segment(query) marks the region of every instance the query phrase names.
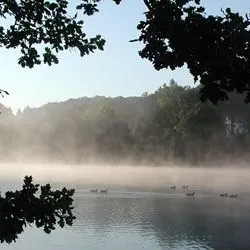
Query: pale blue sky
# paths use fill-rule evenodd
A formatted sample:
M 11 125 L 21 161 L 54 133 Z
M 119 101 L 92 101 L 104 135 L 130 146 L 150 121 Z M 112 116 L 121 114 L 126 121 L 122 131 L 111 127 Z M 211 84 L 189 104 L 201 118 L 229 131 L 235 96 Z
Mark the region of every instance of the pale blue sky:
M 159 72 L 154 70 L 153 66 L 147 61 L 140 58 L 137 52 L 141 45 L 134 43 L 129 43 L 128 41 L 137 37 L 137 32 L 136 28 L 138 21 L 143 18 L 144 5 L 142 0 L 123 0 L 123 3 L 118 7 L 109 0 L 105 0 L 101 7 L 100 13 L 87 19 L 85 25 L 85 29 L 89 35 L 100 34 L 107 40 L 104 52 L 100 52 L 83 58 L 79 57 L 78 52 L 66 52 L 59 55 L 60 63 L 52 67 L 44 66 L 38 66 L 33 69 L 23 69 L 17 64 L 18 52 L 1 49 L 2 60 L 0 61 L 1 75 L 1 88 L 9 91 L 11 95 L 4 98 L 2 103 L 14 109 L 20 108 L 22 109 L 26 106 L 34 107 L 42 105 L 47 102 L 62 101 L 71 98 L 86 96 L 104 95 L 109 96 L 136 96 L 140 95 L 145 91 L 152 92 L 156 90 L 159 86 L 173 78 L 183 85 L 193 85 L 193 79 L 186 69 L 182 69 L 174 71 L 169 70 Z M 209 13 L 219 13 L 221 7 L 229 7 L 242 13 L 250 13 L 250 4 L 249 0 L 203 0 Z

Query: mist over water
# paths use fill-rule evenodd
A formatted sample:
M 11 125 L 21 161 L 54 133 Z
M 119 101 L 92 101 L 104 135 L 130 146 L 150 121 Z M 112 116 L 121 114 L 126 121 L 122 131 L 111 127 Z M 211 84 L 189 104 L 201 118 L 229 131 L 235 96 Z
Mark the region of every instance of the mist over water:
M 23 176 L 32 174 L 36 183 L 52 183 L 53 188 L 63 186 L 76 188 L 76 193 L 74 197 L 74 212 L 77 218 L 73 226 L 62 229 L 58 229 L 49 235 L 44 234 L 42 230 L 28 227 L 16 242 L 10 245 L 0 245 L 0 249 L 14 250 L 35 249 L 40 250 L 45 249 L 49 250 L 56 249 L 91 249 L 95 250 L 108 249 L 112 250 L 121 249 L 146 249 L 150 250 L 165 249 L 249 249 L 250 245 L 248 234 L 250 227 L 249 210 L 250 194 L 250 170 L 243 168 L 197 168 L 168 166 L 160 167 L 113 166 L 79 165 L 9 164 L 1 164 L 0 169 L 1 175 L 0 180 L 2 189 L 15 188 L 21 188 Z M 219 192 L 237 192 L 239 195 L 238 199 L 227 199 L 219 197 Z M 104 195 L 100 194 L 92 194 L 88 191 L 94 188 L 108 188 L 108 193 Z M 189 185 L 189 190 L 197 193 L 196 197 L 186 197 L 182 185 Z M 176 191 L 170 190 L 171 185 L 176 185 Z
M 159 167 L 141 166 L 111 166 L 89 165 L 76 165 L 46 164 L 0 164 L 0 170 L 1 174 L 0 179 L 2 181 L 21 183 L 25 175 L 32 175 L 35 182 L 49 182 L 53 184 L 61 184 L 79 189 L 83 189 L 87 186 L 102 186 L 108 188 L 134 188 L 144 190 L 158 190 L 169 191 L 169 186 L 176 185 L 177 189 L 181 190 L 183 185 L 189 185 L 190 189 L 196 192 L 220 192 L 224 191 L 245 192 L 250 191 L 250 170 L 240 166 L 236 168 L 230 167 L 215 167 L 211 168 L 193 167 L 176 167 L 172 165 Z
M 69 188 L 76 188 L 74 199 L 74 213 L 77 218 L 72 227 L 56 230 L 49 235 L 34 227 L 28 227 L 15 243 L 8 245 L 0 245 L 0 249 L 15 250 L 34 249 L 41 250 L 45 249 L 49 250 L 60 249 L 64 250 L 73 249 L 91 249 L 95 250 L 108 249 L 112 250 L 123 249 L 129 249 L 133 250 L 142 249 L 154 250 L 163 249 L 250 249 L 250 243 L 248 233 L 250 229 L 249 207 L 250 197 L 250 170 L 242 166 L 236 167 L 215 167 L 211 168 L 197 167 L 177 167 L 173 165 L 159 167 L 80 165 L 36 164 L 0 164 L 0 175 L 1 191 L 21 188 L 23 177 L 27 175 L 33 175 L 35 183 L 51 183 L 54 188 L 65 186 Z M 238 199 L 223 198 L 218 195 L 222 192 L 238 193 Z M 91 194 L 89 189 L 108 189 L 108 194 Z M 187 197 L 184 192 L 195 191 L 195 197 Z M 182 185 L 189 185 L 189 191 L 183 190 Z M 169 188 L 173 185 L 177 186 L 175 192 Z

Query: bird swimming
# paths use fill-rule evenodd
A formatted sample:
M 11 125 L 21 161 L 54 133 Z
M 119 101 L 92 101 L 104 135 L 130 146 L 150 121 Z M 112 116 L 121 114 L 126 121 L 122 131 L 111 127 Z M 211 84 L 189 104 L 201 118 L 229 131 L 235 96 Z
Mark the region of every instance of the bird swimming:
M 106 189 L 104 190 L 99 191 L 102 193 L 107 193 L 109 191 Z
M 220 197 L 227 197 L 228 195 L 228 193 L 222 193 L 221 192 Z
M 195 193 L 193 192 L 191 193 L 186 193 L 186 196 L 194 196 Z

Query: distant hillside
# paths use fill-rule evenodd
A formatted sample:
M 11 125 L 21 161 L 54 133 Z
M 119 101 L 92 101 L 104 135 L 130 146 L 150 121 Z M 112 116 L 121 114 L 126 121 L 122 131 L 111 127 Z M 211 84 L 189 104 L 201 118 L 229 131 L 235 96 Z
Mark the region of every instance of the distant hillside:
M 180 164 L 207 164 L 211 162 L 231 161 L 237 159 L 248 161 L 250 145 L 249 135 L 250 127 L 250 117 L 249 106 L 242 103 L 241 98 L 237 95 L 233 95 L 229 102 L 216 106 L 209 103 L 199 103 L 199 88 L 180 87 L 176 82 L 172 81 L 169 85 L 164 85 L 152 95 L 145 93 L 140 97 L 122 97 L 110 98 L 99 96 L 92 98 L 85 97 L 77 99 L 70 99 L 64 102 L 49 103 L 38 108 L 25 108 L 23 112 L 19 111 L 14 116 L 11 110 L 1 105 L 0 126 L 0 160 L 5 161 L 50 161 L 77 164 L 93 162 L 97 163 L 118 164 L 126 163 L 141 164 L 163 164 L 170 161 Z

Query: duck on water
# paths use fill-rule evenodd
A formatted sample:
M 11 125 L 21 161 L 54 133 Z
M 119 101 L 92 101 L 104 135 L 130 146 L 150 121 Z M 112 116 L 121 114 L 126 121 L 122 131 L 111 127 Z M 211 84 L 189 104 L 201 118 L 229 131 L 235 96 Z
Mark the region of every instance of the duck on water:
M 109 191 L 106 189 L 102 190 L 100 190 L 100 193 L 107 193 Z
M 230 194 L 229 197 L 232 198 L 238 198 L 238 194 Z
M 222 193 L 221 192 L 220 197 L 228 197 L 228 193 Z
M 230 194 L 230 195 L 227 193 L 222 193 L 221 192 L 220 197 L 224 197 L 228 198 L 226 197 L 233 198 L 238 198 L 238 194 Z
M 196 194 L 193 192 L 191 193 L 186 193 L 186 196 L 194 196 Z

